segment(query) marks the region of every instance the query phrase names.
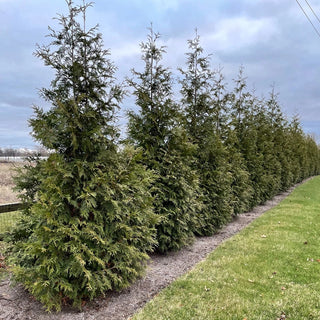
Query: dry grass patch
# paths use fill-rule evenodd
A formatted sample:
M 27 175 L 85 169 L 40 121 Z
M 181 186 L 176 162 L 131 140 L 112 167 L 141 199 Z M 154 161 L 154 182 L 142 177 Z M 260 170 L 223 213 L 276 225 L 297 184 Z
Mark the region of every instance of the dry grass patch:
M 12 189 L 14 186 L 13 178 L 14 172 L 14 168 L 21 164 L 5 163 L 0 163 L 0 204 L 2 204 L 14 202 L 18 201 L 17 195 Z

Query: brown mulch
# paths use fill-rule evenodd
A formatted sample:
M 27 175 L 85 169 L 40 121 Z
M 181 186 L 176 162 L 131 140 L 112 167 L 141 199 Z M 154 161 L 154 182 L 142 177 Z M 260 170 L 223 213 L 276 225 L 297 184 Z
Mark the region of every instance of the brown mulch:
M 120 320 L 127 319 L 143 306 L 148 301 L 174 280 L 188 271 L 196 264 L 205 258 L 211 252 L 224 241 L 237 233 L 265 212 L 276 205 L 292 192 L 293 187 L 287 191 L 278 195 L 264 204 L 257 207 L 251 211 L 240 215 L 213 236 L 209 237 L 198 237 L 193 244 L 177 252 L 173 252 L 166 255 L 162 255 L 152 254 L 148 266 L 145 277 L 137 281 L 129 288 L 119 293 L 111 292 L 103 298 L 96 299 L 85 306 L 81 312 L 66 307 L 59 313 L 46 313 L 40 303 L 36 302 L 21 286 L 11 287 L 8 279 L 0 283 L 0 319 L 3 320 L 61 320 Z

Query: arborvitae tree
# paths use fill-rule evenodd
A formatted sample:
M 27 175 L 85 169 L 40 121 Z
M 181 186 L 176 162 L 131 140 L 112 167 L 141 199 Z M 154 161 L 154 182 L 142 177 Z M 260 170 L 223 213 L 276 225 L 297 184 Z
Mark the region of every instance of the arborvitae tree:
M 233 214 L 236 215 L 245 212 L 249 210 L 252 199 L 253 191 L 251 184 L 250 178 L 250 174 L 247 169 L 245 160 L 242 154 L 238 148 L 238 138 L 232 126 L 231 125 L 226 140 L 226 144 L 228 152 L 228 160 L 230 168 L 230 171 L 232 178 L 231 186 L 233 195 L 232 200 Z
M 256 129 L 258 134 L 257 141 L 257 146 L 258 152 L 262 155 L 263 163 L 263 171 L 259 178 L 261 202 L 265 202 L 266 200 L 271 198 L 279 191 L 280 187 L 281 176 L 280 169 L 280 164 L 274 152 L 275 147 L 273 137 L 273 130 L 271 120 L 268 115 L 268 111 L 267 106 L 265 100 L 262 100 L 260 106 L 256 109 L 255 118 Z
M 228 160 L 228 152 L 227 148 L 224 144 L 222 135 L 224 128 L 224 103 L 221 90 L 223 91 L 220 80 L 215 80 L 214 75 L 210 68 L 210 56 L 204 56 L 199 37 L 197 33 L 195 38 L 188 41 L 190 52 L 186 53 L 187 59 L 187 69 L 179 69 L 183 76 L 180 81 L 181 85 L 182 103 L 185 113 L 185 125 L 192 141 L 199 147 L 195 156 L 195 166 L 200 177 L 200 184 L 203 195 L 203 202 L 204 206 L 199 215 L 201 224 L 197 232 L 198 234 L 207 235 L 213 234 L 215 230 L 229 220 L 233 212 L 232 203 L 232 188 L 231 190 L 232 177 Z
M 265 201 L 281 190 L 281 165 L 279 151 L 280 147 L 275 144 L 278 142 L 276 135 L 281 131 L 283 119 L 273 94 L 267 102 L 265 99 L 258 99 L 254 93 L 251 93 L 246 90 L 246 81 L 243 75 L 243 70 L 241 67 L 238 78 L 235 81 L 236 85 L 234 90 L 233 97 L 232 116 L 239 143 L 239 149 L 244 157 L 246 166 L 249 173 L 253 192 L 250 205 L 252 207 Z
M 239 143 L 234 122 L 232 115 L 232 104 L 234 103 L 234 99 L 233 95 L 227 92 L 224 77 L 222 73 L 222 69 L 221 68 L 216 71 L 211 96 L 213 100 L 213 121 L 216 133 L 223 142 L 223 143 L 226 148 L 226 152 L 225 156 L 228 164 L 228 170 L 231 175 L 231 184 L 232 198 L 229 200 L 232 206 L 233 214 L 235 215 L 244 212 L 249 208 L 249 204 L 252 192 L 249 176 L 245 163 L 245 161 L 238 147 Z
M 253 207 L 261 202 L 260 178 L 263 174 L 263 156 L 257 147 L 258 139 L 258 131 L 255 118 L 256 110 L 260 105 L 260 102 L 253 93 L 250 93 L 247 89 L 246 79 L 243 73 L 243 68 L 241 67 L 239 71 L 238 77 L 234 80 L 235 84 L 234 90 L 231 94 L 231 110 L 230 110 L 232 122 L 236 136 L 237 136 L 236 143 L 237 148 L 241 153 L 245 163 L 245 166 L 250 175 L 250 184 L 254 194 L 250 197 L 249 208 Z
M 230 117 L 232 121 L 232 125 L 237 133 L 239 139 L 239 143 L 241 143 L 241 139 L 244 135 L 245 128 L 246 130 L 245 121 L 249 116 L 252 112 L 252 100 L 250 100 L 252 95 L 247 91 L 247 86 L 246 79 L 244 76 L 244 69 L 241 65 L 238 75 L 236 79 L 234 79 L 235 86 L 233 91 L 230 95 L 231 104 L 230 113 Z
M 316 143 L 314 138 L 310 135 L 307 135 L 305 138 L 306 147 L 307 149 L 308 169 L 308 176 L 318 175 L 320 171 L 320 152 L 319 148 Z
M 190 135 L 197 143 L 201 141 L 208 131 L 208 126 L 212 127 L 212 115 L 210 103 L 211 97 L 212 82 L 214 75 L 210 68 L 210 55 L 206 56 L 203 56 L 203 49 L 200 45 L 200 38 L 197 33 L 195 38 L 188 41 L 190 52 L 186 52 L 187 60 L 186 62 L 187 66 L 186 70 L 179 68 L 179 70 L 183 77 L 180 81 L 183 107 L 185 113 L 186 127 Z M 210 112 L 208 113 L 208 108 Z
M 308 176 L 306 169 L 306 148 L 303 131 L 301 127 L 300 121 L 298 115 L 295 115 L 289 124 L 290 139 L 288 142 L 290 146 L 292 158 L 291 159 L 291 163 L 294 176 L 294 183 L 301 182 L 301 181 Z
M 267 112 L 272 133 L 273 146 L 272 151 L 274 160 L 269 162 L 268 164 L 274 176 L 273 180 L 273 184 L 275 189 L 275 193 L 286 190 L 293 183 L 292 174 L 289 162 L 289 153 L 287 140 L 286 133 L 287 122 L 278 102 L 278 97 L 275 92 L 273 87 L 271 92 L 270 92 L 268 100 L 266 100 Z
M 67 0 L 69 15 L 57 17 L 62 30 L 57 31 L 50 29 L 50 37 L 53 39 L 49 46 L 39 47 L 36 53 L 46 64 L 55 70 L 55 77 L 48 89 L 42 89 L 41 94 L 53 106 L 47 111 L 35 106 L 35 116 L 30 121 L 34 138 L 51 151 L 47 160 L 38 161 L 27 166 L 18 179 L 17 184 L 22 193 L 22 198 L 27 205 L 20 224 L 10 237 L 11 245 L 9 249 L 10 262 L 14 277 L 50 310 L 55 307 L 58 311 L 63 303 L 71 303 L 79 308 L 84 299 L 92 299 L 110 289 L 119 289 L 125 287 L 143 271 L 147 256 L 146 252 L 152 250 L 155 243 L 155 228 L 156 218 L 152 210 L 152 198 L 149 191 L 152 176 L 141 164 L 141 153 L 129 147 L 118 153 L 115 139 L 117 130 L 113 123 L 115 111 L 123 95 L 122 90 L 115 82 L 114 75 L 115 67 L 108 58 L 109 52 L 103 48 L 102 38 L 96 27 L 86 30 L 86 11 L 90 4 L 75 6 L 71 0 Z
M 141 72 L 133 70 L 134 79 L 128 80 L 129 85 L 133 88 L 139 112 L 129 112 L 129 124 L 128 129 L 129 137 L 135 145 L 144 148 L 144 163 L 158 175 L 153 185 L 154 203 L 154 210 L 160 216 L 161 220 L 157 227 L 158 235 L 158 250 L 162 252 L 179 249 L 193 238 L 193 232 L 197 223 L 196 214 L 199 209 L 197 180 L 197 176 L 190 166 L 195 147 L 188 139 L 185 131 L 181 125 L 181 113 L 178 105 L 172 100 L 172 81 L 170 71 L 161 64 L 162 56 L 166 48 L 157 44 L 159 37 L 151 28 L 146 42 L 141 43 L 142 57 L 145 64 L 145 69 Z
M 268 99 L 259 99 L 253 94 L 246 91 L 246 84 L 242 69 L 240 69 L 239 77 L 235 80 L 236 84 L 234 91 L 231 105 L 233 122 L 237 138 L 237 145 L 245 160 L 246 166 L 250 174 L 250 178 L 254 193 L 252 197 L 251 206 L 252 207 L 269 199 L 278 192 L 286 189 L 293 184 L 300 181 L 311 174 L 315 168 L 309 163 L 308 159 L 312 158 L 317 159 L 318 152 L 315 147 L 310 145 L 310 154 L 308 154 L 308 140 L 304 135 L 299 122 L 298 118 L 294 118 L 290 123 L 286 120 L 279 106 L 276 95 L 273 89 Z

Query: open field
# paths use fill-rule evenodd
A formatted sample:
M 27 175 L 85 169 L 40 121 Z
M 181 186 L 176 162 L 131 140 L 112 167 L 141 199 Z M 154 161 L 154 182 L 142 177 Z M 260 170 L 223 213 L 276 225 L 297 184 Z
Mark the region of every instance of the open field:
M 159 320 L 164 319 L 169 320 L 207 319 L 224 320 L 237 319 L 241 320 L 290 319 L 301 320 L 320 319 L 320 249 L 319 245 L 320 235 L 320 176 L 309 181 L 297 189 L 279 205 L 265 214 L 240 233 L 224 243 L 205 260 L 192 271 L 179 279 L 162 292 L 132 319 L 137 320 Z
M 12 189 L 14 187 L 14 183 L 12 178 L 14 173 L 13 168 L 19 164 L 17 164 L 0 162 L 0 204 L 4 204 L 11 203 L 19 201 L 16 194 Z M 11 228 L 16 221 L 19 213 L 17 212 L 9 212 L 7 213 L 0 213 L 0 236 Z M 0 253 L 1 251 L 1 245 L 0 247 Z
M 14 167 L 18 164 L 8 163 L 1 163 L 0 161 L 0 204 L 2 204 L 14 202 L 18 201 L 16 193 L 13 192 L 12 189 L 14 185 L 12 177 L 14 173 L 13 171 Z

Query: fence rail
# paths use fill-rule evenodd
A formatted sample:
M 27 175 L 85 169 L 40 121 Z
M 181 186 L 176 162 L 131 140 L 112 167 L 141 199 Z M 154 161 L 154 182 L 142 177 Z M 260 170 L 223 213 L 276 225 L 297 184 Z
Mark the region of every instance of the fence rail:
M 8 204 L 0 205 L 0 214 L 3 213 L 5 213 L 19 210 L 23 209 L 24 205 L 23 203 L 19 202 L 15 203 L 12 203 Z

